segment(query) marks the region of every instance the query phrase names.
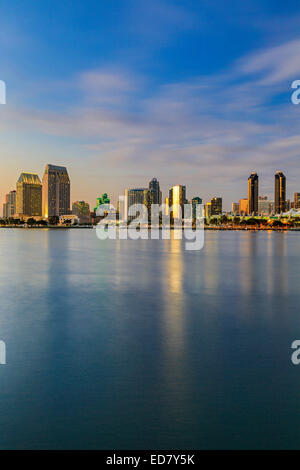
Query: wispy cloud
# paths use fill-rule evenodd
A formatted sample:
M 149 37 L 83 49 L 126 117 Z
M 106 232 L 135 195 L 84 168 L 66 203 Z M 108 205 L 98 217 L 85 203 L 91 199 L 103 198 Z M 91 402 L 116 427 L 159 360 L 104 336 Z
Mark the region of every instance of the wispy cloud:
M 211 191 L 217 191 L 218 185 L 212 190 L 212 181 L 223 182 L 223 188 L 240 180 L 236 187 L 241 196 L 241 187 L 252 169 L 260 170 L 272 180 L 273 171 L 280 167 L 300 176 L 298 160 L 299 151 L 298 122 L 299 110 L 290 103 L 289 80 L 299 78 L 300 66 L 295 59 L 300 40 L 295 40 L 279 46 L 258 51 L 240 59 L 221 74 L 195 77 L 181 81 L 151 87 L 151 82 L 121 68 L 111 67 L 84 71 L 69 81 L 78 94 L 77 100 L 55 111 L 17 106 L 7 106 L 5 114 L 0 119 L 2 132 L 14 130 L 46 135 L 50 138 L 61 137 L 70 139 L 70 146 L 76 144 L 81 155 L 86 152 L 87 164 L 104 169 L 108 178 L 113 178 L 117 171 L 123 171 L 125 186 L 127 174 L 131 176 L 144 174 L 147 179 L 153 174 L 160 177 L 166 186 L 176 181 L 189 182 L 190 189 L 206 197 L 212 196 Z M 272 100 L 284 90 L 287 101 L 271 105 Z M 60 87 L 65 91 L 69 84 L 62 82 Z
M 295 39 L 293 40 L 278 46 L 269 48 L 255 53 L 241 60 L 238 65 L 241 72 L 249 75 L 260 74 L 260 85 L 272 85 L 295 79 L 300 73 L 300 63 L 298 59 L 300 48 L 300 39 Z

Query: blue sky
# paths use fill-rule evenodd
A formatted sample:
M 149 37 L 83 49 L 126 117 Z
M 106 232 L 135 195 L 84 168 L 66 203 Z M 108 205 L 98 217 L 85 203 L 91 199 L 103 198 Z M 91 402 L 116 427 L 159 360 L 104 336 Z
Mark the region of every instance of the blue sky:
M 230 209 L 231 202 L 246 196 L 246 181 L 251 171 L 256 170 L 260 177 L 260 194 L 273 195 L 273 174 L 279 168 L 287 174 L 289 196 L 300 190 L 299 145 L 300 107 L 291 104 L 291 82 L 300 78 L 300 4 L 295 1 L 214 1 L 138 0 L 82 1 L 2 1 L 0 9 L 1 19 L 0 42 L 0 78 L 7 84 L 7 104 L 0 106 L 0 149 L 2 168 L 0 175 L 0 200 L 14 186 L 21 170 L 38 172 L 41 177 L 46 163 L 67 164 L 72 182 L 72 200 L 85 199 L 92 204 L 99 193 L 108 192 L 115 200 L 125 187 L 146 186 L 152 177 L 158 177 L 164 192 L 173 184 L 186 184 L 189 197 L 199 195 L 206 200 L 214 196 L 224 196 L 225 208 Z

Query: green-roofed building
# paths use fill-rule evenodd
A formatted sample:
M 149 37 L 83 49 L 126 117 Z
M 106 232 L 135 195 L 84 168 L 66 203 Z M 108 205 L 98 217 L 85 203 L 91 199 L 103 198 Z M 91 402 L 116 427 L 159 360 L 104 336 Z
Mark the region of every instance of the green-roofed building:
M 109 209 L 110 199 L 107 193 L 103 193 L 102 196 L 97 198 L 97 204 L 95 208 L 94 206 L 94 212 L 96 212 L 100 205 L 107 204 Z
M 34 173 L 28 173 L 22 172 L 17 182 L 16 203 L 16 214 L 22 217 L 42 217 L 42 185 L 40 179 L 38 175 Z

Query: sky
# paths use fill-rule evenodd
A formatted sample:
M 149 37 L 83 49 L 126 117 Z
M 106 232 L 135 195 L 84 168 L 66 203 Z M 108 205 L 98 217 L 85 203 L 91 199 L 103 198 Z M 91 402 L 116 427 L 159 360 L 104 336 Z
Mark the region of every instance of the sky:
M 14 188 L 21 171 L 37 172 L 41 179 L 46 163 L 67 166 L 71 180 L 71 200 L 87 200 L 93 208 L 96 197 L 107 191 L 114 203 L 126 187 L 147 187 L 153 176 L 159 179 L 165 197 L 171 185 L 186 184 L 188 198 L 199 196 L 206 201 L 215 196 L 223 196 L 224 208 L 230 210 L 231 202 L 247 196 L 247 179 L 252 171 L 257 171 L 260 181 L 260 194 L 273 198 L 274 175 L 277 169 L 286 173 L 288 197 L 300 191 L 300 107 L 291 103 L 292 82 L 300 78 L 300 5 L 298 1 L 254 0 L 233 1 L 207 0 L 114 0 L 16 1 L 2 0 L 0 8 L 0 79 L 6 82 L 6 105 L 0 105 L 0 203 L 4 201 L 5 194 Z

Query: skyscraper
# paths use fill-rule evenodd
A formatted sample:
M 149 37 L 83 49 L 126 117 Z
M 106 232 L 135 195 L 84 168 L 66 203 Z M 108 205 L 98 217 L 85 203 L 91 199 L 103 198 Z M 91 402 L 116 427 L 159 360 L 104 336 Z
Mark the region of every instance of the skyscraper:
M 283 213 L 286 209 L 286 178 L 284 174 L 280 171 L 277 171 L 275 175 L 275 213 L 278 214 Z
M 211 199 L 211 215 L 222 215 L 222 198 L 220 197 L 215 197 Z
M 42 185 L 40 179 L 38 175 L 33 173 L 28 173 L 22 172 L 17 182 L 16 201 L 16 213 L 20 216 L 31 217 L 38 216 L 38 217 L 42 216 Z
M 249 214 L 252 215 L 252 214 L 257 215 L 258 211 L 258 176 L 256 172 L 252 172 L 249 178 L 248 179 L 248 206 Z
M 9 194 L 6 195 L 5 202 L 3 205 L 3 216 L 4 218 L 8 218 L 13 217 L 16 211 L 16 191 L 14 190 L 12 191 L 10 191 Z
M 192 208 L 192 217 L 194 221 L 197 217 L 201 217 L 200 216 L 199 212 L 197 215 L 197 207 L 198 205 L 202 205 L 202 198 L 195 196 L 197 197 L 192 198 L 191 202 Z
M 148 208 L 149 204 L 149 190 L 146 188 L 135 188 L 131 189 L 125 189 L 125 205 L 124 210 L 125 214 L 125 219 L 129 221 L 133 219 L 137 216 L 139 216 L 139 213 L 135 216 L 131 215 L 129 215 L 129 211 L 130 207 L 139 204 L 143 205 L 146 208 L 144 209 Z M 140 216 L 144 216 L 146 214 L 140 214 Z M 145 220 L 146 222 L 146 217 Z
M 149 203 L 152 204 L 157 204 L 161 205 L 162 199 L 162 192 L 161 194 L 159 182 L 157 179 L 158 178 L 153 178 L 149 183 Z
M 173 209 L 170 214 L 172 220 L 173 219 L 180 219 L 180 214 L 184 219 L 184 205 L 187 201 L 186 200 L 186 186 L 180 185 L 174 185 L 169 191 L 169 207 L 173 207 Z M 180 213 L 180 207 L 181 208 L 181 215 Z
M 65 215 L 70 213 L 70 181 L 67 170 L 65 167 L 58 166 L 47 164 L 43 178 L 43 216 L 47 218 L 51 216 L 58 216 Z

